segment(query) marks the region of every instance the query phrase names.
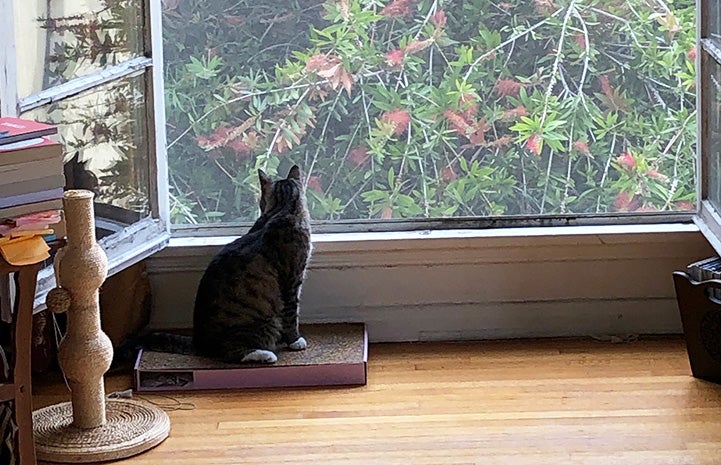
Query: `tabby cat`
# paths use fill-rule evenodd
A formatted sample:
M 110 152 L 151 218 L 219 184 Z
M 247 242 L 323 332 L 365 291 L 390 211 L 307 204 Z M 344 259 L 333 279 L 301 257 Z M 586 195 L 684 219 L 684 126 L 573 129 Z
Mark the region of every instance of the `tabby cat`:
M 210 262 L 199 284 L 194 307 L 193 345 L 197 354 L 231 363 L 246 362 L 273 363 L 277 360 L 276 351 L 283 346 L 293 350 L 304 350 L 307 344 L 299 332 L 299 301 L 306 268 L 311 252 L 310 220 L 306 204 L 305 191 L 298 166 L 293 166 L 285 179 L 273 180 L 261 170 L 258 171 L 261 190 L 260 203 L 261 214 L 248 233 L 225 246 Z

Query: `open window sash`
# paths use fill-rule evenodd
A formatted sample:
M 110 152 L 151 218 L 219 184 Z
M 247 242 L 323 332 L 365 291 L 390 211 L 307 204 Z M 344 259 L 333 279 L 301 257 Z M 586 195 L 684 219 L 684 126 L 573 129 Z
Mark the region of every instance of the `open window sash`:
M 698 0 L 697 38 L 697 85 L 698 131 L 699 135 L 697 144 L 698 160 L 698 187 L 699 211 L 694 220 L 703 234 L 716 251 L 721 255 L 721 168 L 721 115 L 721 8 L 715 0 Z
M 138 151 L 145 155 L 135 160 L 131 171 L 142 171 L 143 175 L 135 178 L 141 180 L 144 202 L 142 208 L 135 209 L 111 202 L 95 202 L 95 213 L 98 241 L 108 256 L 109 275 L 119 272 L 165 247 L 170 237 L 163 81 L 161 14 L 161 0 L 145 0 L 141 4 L 144 25 L 142 35 L 143 45 L 141 55 L 50 87 L 21 98 L 18 94 L 19 57 L 15 47 L 17 38 L 13 10 L 13 0 L 0 0 L 0 116 L 31 117 L 35 114 L 48 115 L 64 102 L 94 93 L 101 95 L 113 86 L 132 84 L 133 91 L 143 103 L 136 108 Z M 36 297 L 36 307 L 44 302 L 46 293 L 56 285 L 52 267 L 48 267 L 40 272 Z

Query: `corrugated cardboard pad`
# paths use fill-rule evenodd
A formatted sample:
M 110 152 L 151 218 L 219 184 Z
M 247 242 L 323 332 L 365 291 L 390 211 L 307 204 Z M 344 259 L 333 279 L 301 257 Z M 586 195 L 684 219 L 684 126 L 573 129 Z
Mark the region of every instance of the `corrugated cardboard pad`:
M 276 387 L 347 385 L 365 385 L 367 377 L 367 333 L 364 323 L 301 324 L 301 332 L 308 342 L 308 347 L 302 351 L 281 350 L 277 352 L 278 361 L 271 365 L 247 364 L 233 365 L 197 356 L 145 351 L 139 352 L 134 371 L 134 389 L 138 392 L 145 392 Z

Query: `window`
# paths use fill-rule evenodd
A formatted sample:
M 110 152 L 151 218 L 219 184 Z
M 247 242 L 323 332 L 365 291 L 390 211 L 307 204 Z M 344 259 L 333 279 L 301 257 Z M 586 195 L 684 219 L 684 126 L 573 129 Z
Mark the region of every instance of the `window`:
M 163 3 L 166 102 L 170 175 L 171 220 L 182 230 L 182 224 L 236 223 L 250 220 L 257 214 L 255 169 L 284 173 L 293 162 L 301 164 L 308 175 L 308 195 L 312 218 L 333 224 L 360 223 L 362 228 L 388 221 L 391 228 L 499 224 L 506 218 L 536 224 L 541 217 L 568 218 L 659 218 L 659 212 L 690 212 L 696 209 L 695 1 L 672 2 L 493 1 L 383 0 L 226 1 L 172 0 Z
M 700 196 L 701 200 L 700 211 L 697 223 L 704 234 L 717 251 L 721 254 L 721 216 L 719 212 L 721 205 L 721 64 L 721 8 L 718 3 L 704 0 L 700 3 L 699 38 L 700 47 L 699 90 L 700 113 L 702 122 L 699 139 L 701 168 Z
M 139 0 L 69 0 L 53 2 L 37 1 L 2 0 L 2 24 L 0 28 L 0 55 L 2 70 L 0 101 L 3 115 L 24 117 L 56 124 L 66 151 L 64 156 L 66 184 L 68 188 L 84 188 L 95 192 L 96 233 L 108 255 L 111 273 L 137 261 L 164 246 L 168 239 L 164 115 L 162 103 L 162 63 L 160 49 L 160 2 Z M 50 270 L 45 270 L 45 278 L 51 279 Z
M 691 0 L 672 2 L 548 0 L 521 1 L 452 0 L 234 0 L 163 0 L 139 0 L 53 1 L 50 13 L 42 1 L 0 0 L 0 112 L 59 121 L 70 151 L 98 180 L 97 221 L 115 269 L 162 246 L 170 219 L 181 234 L 219 234 L 208 225 L 235 227 L 256 215 L 255 168 L 282 172 L 295 161 L 309 173 L 309 196 L 314 218 L 337 230 L 421 229 L 491 225 L 568 224 L 579 222 L 657 221 L 688 219 L 700 203 L 699 227 L 721 232 L 716 209 L 719 203 L 714 130 L 717 114 L 709 97 L 718 60 L 718 5 L 703 0 L 698 10 Z M 308 301 L 321 302 L 315 315 L 331 319 L 348 310 L 369 308 L 373 315 L 357 314 L 363 321 L 382 322 L 386 313 L 405 321 L 417 318 L 414 309 L 440 305 L 441 318 L 425 317 L 418 327 L 432 326 L 458 303 L 465 310 L 445 327 L 450 331 L 476 320 L 475 303 L 488 300 L 487 315 L 509 314 L 490 304 L 500 302 L 518 309 L 516 316 L 539 327 L 564 303 L 570 314 L 594 328 L 661 298 L 670 311 L 675 304 L 662 287 L 667 270 L 654 252 L 678 251 L 677 263 L 703 249 L 689 226 L 674 224 L 670 234 L 611 234 L 610 268 L 586 261 L 603 253 L 593 237 L 579 254 L 577 239 L 543 238 L 563 246 L 561 262 L 554 246 L 527 265 L 537 252 L 537 241 L 490 241 L 507 249 L 489 250 L 481 271 L 475 248 L 487 238 L 448 231 L 446 245 L 429 244 L 419 252 L 415 233 L 396 257 L 388 255 L 399 247 L 384 234 L 334 237 L 317 249 L 328 260 L 315 272 L 323 286 L 306 286 Z M 196 280 L 220 240 L 193 240 L 161 257 L 159 299 L 181 326 Z M 696 92 L 701 93 L 699 153 L 704 166 L 696 166 Z M 611 283 L 577 285 L 586 269 Z M 530 289 L 523 299 L 537 303 L 532 314 L 516 302 L 520 289 Z M 362 285 L 370 277 L 387 289 L 371 296 Z M 596 317 L 586 304 L 590 295 L 606 313 Z M 95 128 L 78 120 L 102 120 L 113 107 L 112 117 Z M 657 315 L 643 313 L 635 320 L 640 329 Z M 697 197 L 693 175 L 700 167 L 702 175 Z M 700 13 L 699 47 L 694 26 L 696 10 Z M 697 59 L 701 62 L 699 86 L 695 89 Z M 496 278 L 489 286 L 479 286 L 487 277 Z M 673 328 L 674 320 L 666 318 L 664 328 Z M 165 146 L 171 170 L 165 171 Z M 630 269 L 634 284 L 623 278 Z M 614 246 L 629 243 L 620 253 Z

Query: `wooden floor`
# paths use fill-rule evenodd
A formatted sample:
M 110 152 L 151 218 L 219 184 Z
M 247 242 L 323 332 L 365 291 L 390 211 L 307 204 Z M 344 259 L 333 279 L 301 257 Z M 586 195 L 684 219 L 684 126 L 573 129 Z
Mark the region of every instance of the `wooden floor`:
M 180 402 L 194 404 L 194 410 L 170 411 L 172 435 L 156 449 L 119 463 L 123 465 L 296 464 L 399 464 L 608 465 L 721 464 L 721 386 L 691 378 L 683 341 L 679 339 L 659 339 L 629 343 L 613 344 L 582 340 L 506 341 L 475 343 L 381 344 L 370 347 L 368 383 L 367 387 L 257 391 L 223 391 L 173 395 Z M 69 399 L 65 387 L 56 383 L 47 384 L 40 381 L 35 385 L 35 408 Z M 108 391 L 128 388 L 128 376 L 108 376 Z M 142 397 L 167 402 L 163 398 L 148 395 Z

